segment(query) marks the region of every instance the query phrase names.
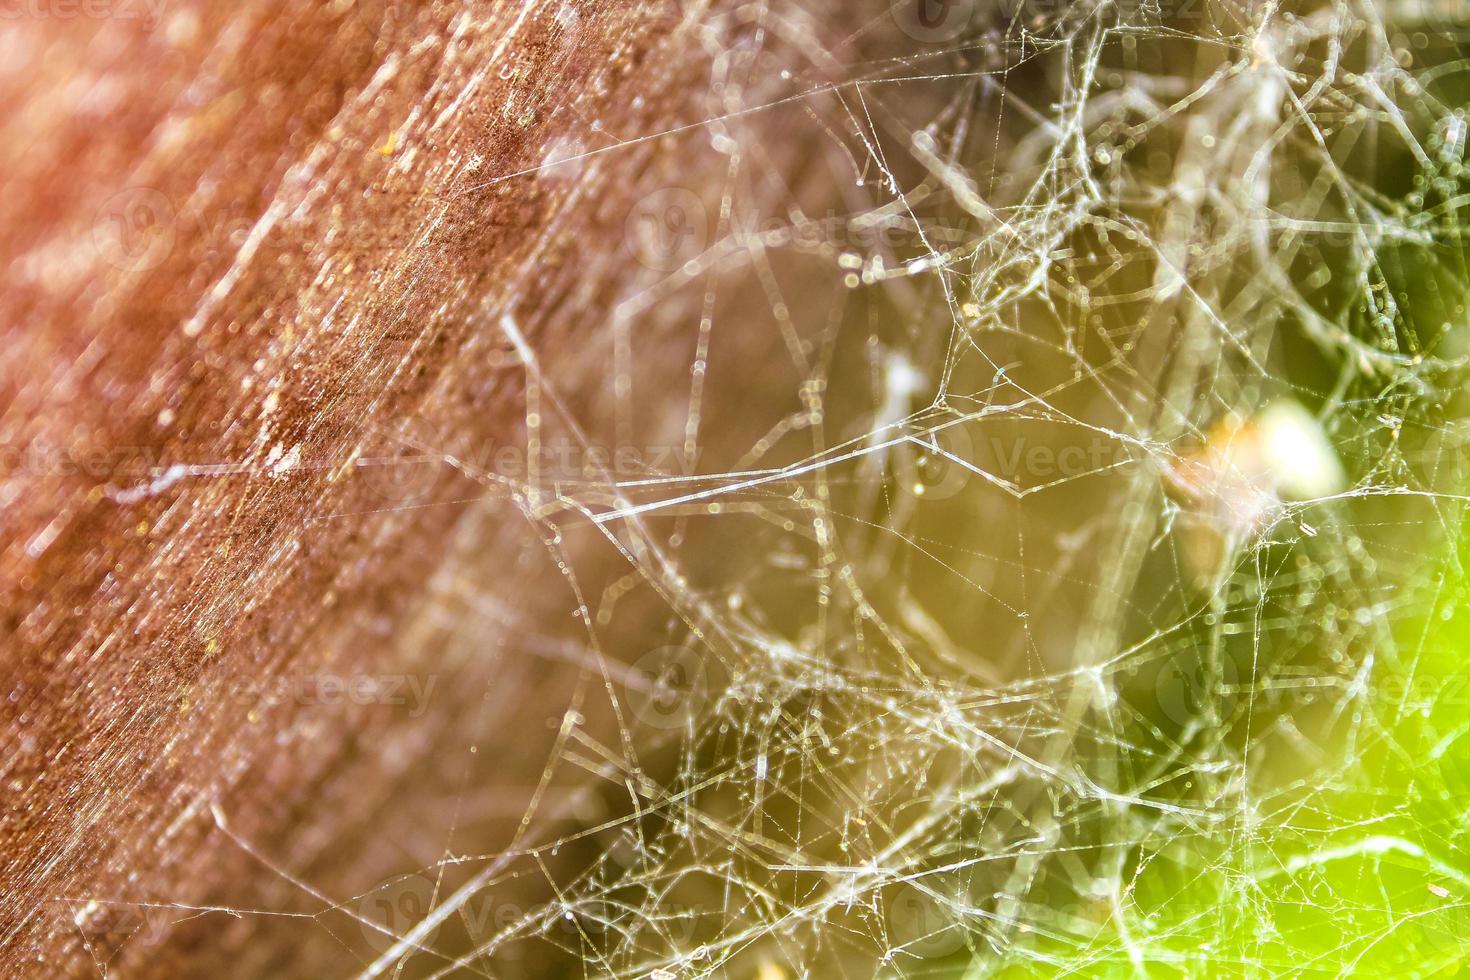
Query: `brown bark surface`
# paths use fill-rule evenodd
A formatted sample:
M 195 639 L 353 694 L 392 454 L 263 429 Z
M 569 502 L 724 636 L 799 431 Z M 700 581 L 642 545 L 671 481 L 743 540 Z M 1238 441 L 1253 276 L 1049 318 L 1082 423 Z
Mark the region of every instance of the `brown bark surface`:
M 373 664 L 415 602 L 465 501 L 484 489 L 444 478 L 407 506 L 389 457 L 403 452 L 405 418 L 435 430 L 493 434 L 522 420 L 525 372 L 498 322 L 509 315 L 541 350 L 563 351 L 627 256 L 617 247 L 634 182 L 651 144 L 608 148 L 678 124 L 682 90 L 678 8 L 656 3 L 357 4 L 300 2 L 170 3 L 157 17 L 39 18 L 5 24 L 0 95 L 0 250 L 5 262 L 0 430 L 8 458 L 0 482 L 0 605 L 6 696 L 1 700 L 0 971 L 8 975 L 96 975 L 138 926 L 108 902 L 189 901 L 233 876 L 274 876 L 230 839 L 274 841 L 324 775 L 349 764 L 368 724 L 311 707 L 254 708 L 239 688 L 307 664 Z M 133 944 L 130 956 L 145 974 L 176 976 L 179 963 Z M 216 932 L 210 956 L 189 960 L 191 971 L 228 955 Z M 259 944 L 233 969 L 269 969 Z M 360 814 L 336 816 L 337 832 L 373 810 L 359 798 Z

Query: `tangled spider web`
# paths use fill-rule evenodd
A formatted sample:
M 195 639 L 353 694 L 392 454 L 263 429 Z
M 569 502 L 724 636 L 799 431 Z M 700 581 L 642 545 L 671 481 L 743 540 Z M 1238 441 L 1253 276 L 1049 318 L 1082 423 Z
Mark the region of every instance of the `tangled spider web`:
M 413 432 L 413 474 L 452 468 L 488 499 L 464 546 L 552 556 L 560 597 L 521 621 L 481 599 L 462 629 L 506 628 L 505 659 L 534 654 L 571 664 L 577 678 L 509 843 L 487 854 L 447 848 L 353 898 L 350 912 L 372 950 L 359 976 L 569 974 L 628 978 L 1330 973 L 1459 963 L 1470 872 L 1464 861 L 1454 647 L 1464 341 L 1468 11 L 1439 2 L 1152 2 L 898 4 L 824 20 L 798 5 L 680 5 L 678 29 L 711 54 L 707 100 L 674 152 L 662 155 L 624 229 L 633 282 L 608 317 L 608 348 L 579 393 L 545 371 L 512 315 L 498 322 L 526 378 L 524 442 L 476 459 L 448 433 Z M 552 817 L 552 800 L 581 792 L 602 802 Z M 463 599 L 465 563 L 435 587 Z M 459 790 L 455 820 L 472 821 L 475 797 Z

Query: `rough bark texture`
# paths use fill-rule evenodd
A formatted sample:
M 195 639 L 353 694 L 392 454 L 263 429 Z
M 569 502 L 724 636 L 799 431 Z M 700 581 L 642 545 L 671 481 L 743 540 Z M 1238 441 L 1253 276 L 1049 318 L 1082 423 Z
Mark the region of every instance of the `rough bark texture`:
M 499 323 L 507 314 L 542 350 L 561 351 L 627 257 L 617 246 L 633 183 L 608 177 L 637 171 L 647 150 L 596 151 L 679 123 L 679 13 L 672 5 L 528 0 L 513 4 L 171 3 L 157 19 L 26 19 L 6 26 L 0 126 L 0 251 L 5 259 L 3 389 L 0 564 L 7 697 L 0 701 L 4 803 L 0 824 L 2 971 L 7 975 L 95 975 L 139 928 L 107 901 L 201 901 L 223 882 L 275 875 L 231 840 L 273 841 L 328 775 L 353 765 L 372 725 L 346 708 L 251 705 L 239 686 L 317 663 L 367 671 L 389 651 L 466 499 L 483 491 L 442 478 L 404 505 L 400 473 L 380 460 L 402 451 L 405 417 L 433 429 L 490 434 L 523 421 L 525 372 Z M 134 972 L 176 976 L 181 962 L 308 975 L 310 958 L 272 963 L 262 944 L 231 954 L 227 935 L 190 954 L 180 926 L 163 950 L 128 944 Z M 371 803 L 354 799 L 327 834 L 373 820 Z M 393 756 L 377 752 L 367 766 L 391 788 Z

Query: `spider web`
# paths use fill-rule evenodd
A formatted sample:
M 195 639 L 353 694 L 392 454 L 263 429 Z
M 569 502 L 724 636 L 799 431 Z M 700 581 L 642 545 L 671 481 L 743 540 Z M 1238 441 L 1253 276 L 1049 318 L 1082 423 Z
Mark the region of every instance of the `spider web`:
M 624 228 L 630 280 L 580 385 L 546 369 L 512 313 L 496 323 L 526 380 L 526 425 L 505 459 L 456 446 L 453 433 L 412 432 L 413 473 L 453 471 L 487 499 L 464 523 L 463 551 L 550 556 L 556 584 L 523 615 L 491 602 L 462 554 L 432 588 L 460 636 L 503 632 L 494 677 L 447 657 L 502 700 L 538 683 L 514 659 L 558 660 L 575 675 L 510 840 L 484 854 L 446 848 L 342 904 L 373 948 L 357 976 L 868 977 L 1232 972 L 1277 975 L 1458 964 L 1470 876 L 1460 846 L 1456 643 L 1463 400 L 1466 12 L 1436 3 L 1039 2 L 828 10 L 789 4 L 681 4 L 676 28 L 711 55 L 700 115 L 659 153 Z M 441 730 L 437 747 L 487 744 L 463 715 Z M 455 825 L 472 823 L 484 799 L 459 786 Z M 547 171 L 583 159 L 572 146 L 552 149 Z

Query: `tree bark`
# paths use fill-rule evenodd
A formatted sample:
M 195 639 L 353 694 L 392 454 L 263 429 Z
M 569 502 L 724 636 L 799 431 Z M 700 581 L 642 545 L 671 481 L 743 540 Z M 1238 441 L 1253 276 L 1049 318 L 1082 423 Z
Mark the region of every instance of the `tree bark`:
M 571 356 L 594 299 L 625 273 L 621 236 L 637 173 L 654 144 L 639 138 L 682 123 L 690 66 L 677 5 L 596 1 L 466 5 L 302 2 L 168 4 L 157 16 L 21 20 L 8 25 L 0 145 L 0 245 L 8 272 L 0 302 L 10 339 L 0 364 L 5 471 L 0 477 L 0 598 L 8 690 L 1 704 L 0 917 L 5 975 L 95 975 L 108 962 L 157 976 L 225 957 L 226 943 L 201 960 L 139 943 L 137 902 L 188 903 L 230 876 L 275 876 L 237 844 L 281 834 L 316 782 L 351 755 L 364 723 L 350 712 L 258 698 L 269 679 L 329 662 L 341 674 L 373 670 L 415 602 L 467 500 L 484 490 L 450 478 L 402 496 L 416 470 L 389 463 L 418 432 L 500 433 L 523 422 L 525 371 L 500 325 L 506 316 L 552 361 Z

